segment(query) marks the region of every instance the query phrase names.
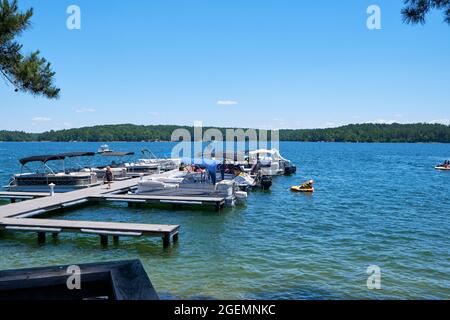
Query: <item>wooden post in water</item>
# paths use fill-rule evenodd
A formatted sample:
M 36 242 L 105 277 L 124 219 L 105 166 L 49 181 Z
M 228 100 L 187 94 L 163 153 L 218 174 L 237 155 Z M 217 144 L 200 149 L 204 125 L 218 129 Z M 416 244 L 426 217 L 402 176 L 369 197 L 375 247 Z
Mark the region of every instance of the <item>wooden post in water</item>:
M 44 232 L 38 232 L 38 243 L 42 244 L 46 242 L 46 233 Z
M 100 235 L 100 240 L 101 246 L 108 246 L 108 236 L 106 235 Z
M 172 238 L 173 242 L 173 243 L 177 243 L 179 239 L 179 233 L 175 233 L 177 234 L 174 234 Z
M 171 235 L 167 234 L 165 235 L 164 235 L 162 239 L 163 239 L 163 247 L 166 248 L 170 246 L 170 236 Z

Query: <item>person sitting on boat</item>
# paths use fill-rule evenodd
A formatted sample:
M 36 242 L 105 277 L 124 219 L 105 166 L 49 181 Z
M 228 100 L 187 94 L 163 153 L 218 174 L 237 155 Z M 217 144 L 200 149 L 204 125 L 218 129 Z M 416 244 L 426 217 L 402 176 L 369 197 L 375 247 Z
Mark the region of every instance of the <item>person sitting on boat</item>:
M 443 163 L 439 165 L 438 166 L 438 167 L 442 167 L 447 168 L 450 166 L 450 162 L 449 160 L 445 160 L 444 163 Z
M 304 183 L 300 186 L 300 189 L 312 189 L 313 187 L 314 181 L 312 180 L 310 180 Z
M 111 167 L 107 166 L 109 167 L 106 167 L 105 177 L 106 183 L 107 181 L 108 187 L 106 188 L 111 189 L 111 183 L 113 179 L 113 174 L 111 168 Z
M 236 176 L 240 176 L 242 174 L 242 170 L 238 167 L 237 167 L 235 168 L 234 169 L 234 170 L 233 174 Z
M 206 170 L 200 167 L 201 166 L 196 166 L 195 171 L 197 173 L 204 173 Z

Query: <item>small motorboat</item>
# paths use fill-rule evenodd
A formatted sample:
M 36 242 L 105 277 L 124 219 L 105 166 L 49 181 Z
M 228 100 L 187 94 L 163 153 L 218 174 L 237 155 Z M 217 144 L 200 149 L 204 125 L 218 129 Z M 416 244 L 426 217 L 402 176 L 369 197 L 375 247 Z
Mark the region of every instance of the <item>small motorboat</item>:
M 449 160 L 445 160 L 447 161 L 444 161 L 444 163 L 440 164 L 435 167 L 435 169 L 440 170 L 450 170 L 450 162 Z
M 253 176 L 246 172 L 243 166 L 238 165 L 234 164 L 224 163 L 226 164 L 220 163 L 217 170 L 218 170 L 217 175 L 219 180 L 231 180 L 235 181 L 242 191 L 247 191 L 251 189 L 256 189 L 269 190 L 272 184 L 272 180 L 271 176 L 267 176 L 261 175 L 259 171 Z
M 248 154 L 247 163 L 248 167 L 251 168 L 251 172 L 254 173 L 259 171 L 263 175 L 273 176 L 280 175 L 290 175 L 296 173 L 297 167 L 290 161 L 281 156 L 279 150 L 275 149 L 268 150 L 266 149 L 260 149 L 258 150 L 250 151 Z
M 224 197 L 226 207 L 232 207 L 238 204 L 245 203 L 247 199 L 247 192 L 241 191 L 235 181 L 231 180 L 223 180 L 213 184 L 206 173 L 189 172 L 175 170 L 153 175 L 152 176 L 139 182 L 135 194 L 146 195 L 155 195 L 185 197 Z
M 132 152 L 124 152 L 110 151 L 101 153 L 102 156 L 112 158 L 119 159 L 116 161 L 112 161 L 109 166 L 112 168 L 117 168 L 126 169 L 126 177 L 137 177 L 141 175 L 149 175 L 157 173 L 160 173 L 160 166 L 158 163 L 148 162 L 141 160 L 136 161 L 138 162 L 124 162 L 122 159 L 126 157 L 132 156 L 136 153 Z
M 100 147 L 97 151 L 97 153 L 101 154 L 106 153 L 113 152 L 113 150 L 111 150 L 107 144 L 104 144 L 100 146 Z
M 299 186 L 293 186 L 291 187 L 291 191 L 296 192 L 312 193 L 314 192 L 314 188 L 313 187 L 314 181 L 312 180 L 310 180 L 306 182 Z
M 141 152 L 146 158 L 138 160 L 138 163 L 146 164 L 155 165 L 159 166 L 160 171 L 163 172 L 169 171 L 180 168 L 181 161 L 180 159 L 172 158 L 159 158 L 149 149 L 143 149 Z

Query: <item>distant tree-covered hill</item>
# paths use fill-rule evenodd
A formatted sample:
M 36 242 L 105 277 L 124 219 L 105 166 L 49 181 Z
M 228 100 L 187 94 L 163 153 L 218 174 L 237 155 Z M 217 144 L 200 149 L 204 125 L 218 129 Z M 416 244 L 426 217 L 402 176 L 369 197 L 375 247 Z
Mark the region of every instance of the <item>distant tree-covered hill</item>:
M 450 125 L 419 123 L 417 124 L 353 124 L 335 128 L 317 129 L 286 129 L 280 130 L 280 141 L 302 141 L 353 142 L 435 142 L 450 143 Z M 113 141 L 170 141 L 172 133 L 175 129 L 183 128 L 193 132 L 193 127 L 170 125 L 143 125 L 122 124 L 118 125 L 104 125 L 46 132 L 37 134 L 20 131 L 0 131 L 0 141 L 96 141 L 100 142 Z M 225 135 L 225 128 L 220 129 Z

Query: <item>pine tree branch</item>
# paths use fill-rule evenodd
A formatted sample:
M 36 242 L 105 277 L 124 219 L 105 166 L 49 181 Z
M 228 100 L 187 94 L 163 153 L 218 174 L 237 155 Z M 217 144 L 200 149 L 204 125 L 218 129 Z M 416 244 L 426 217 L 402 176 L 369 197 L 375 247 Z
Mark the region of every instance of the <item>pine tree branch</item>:
M 50 63 L 44 58 L 40 57 L 39 50 L 24 57 L 21 53 L 22 46 L 13 40 L 31 26 L 30 18 L 33 16 L 33 9 L 29 9 L 24 13 L 20 13 L 18 7 L 17 0 L 0 0 L 0 64 L 1 76 L 14 86 L 18 92 L 18 90 L 36 95 L 42 95 L 51 99 L 58 98 L 60 90 L 53 84 L 55 74 L 51 69 Z

